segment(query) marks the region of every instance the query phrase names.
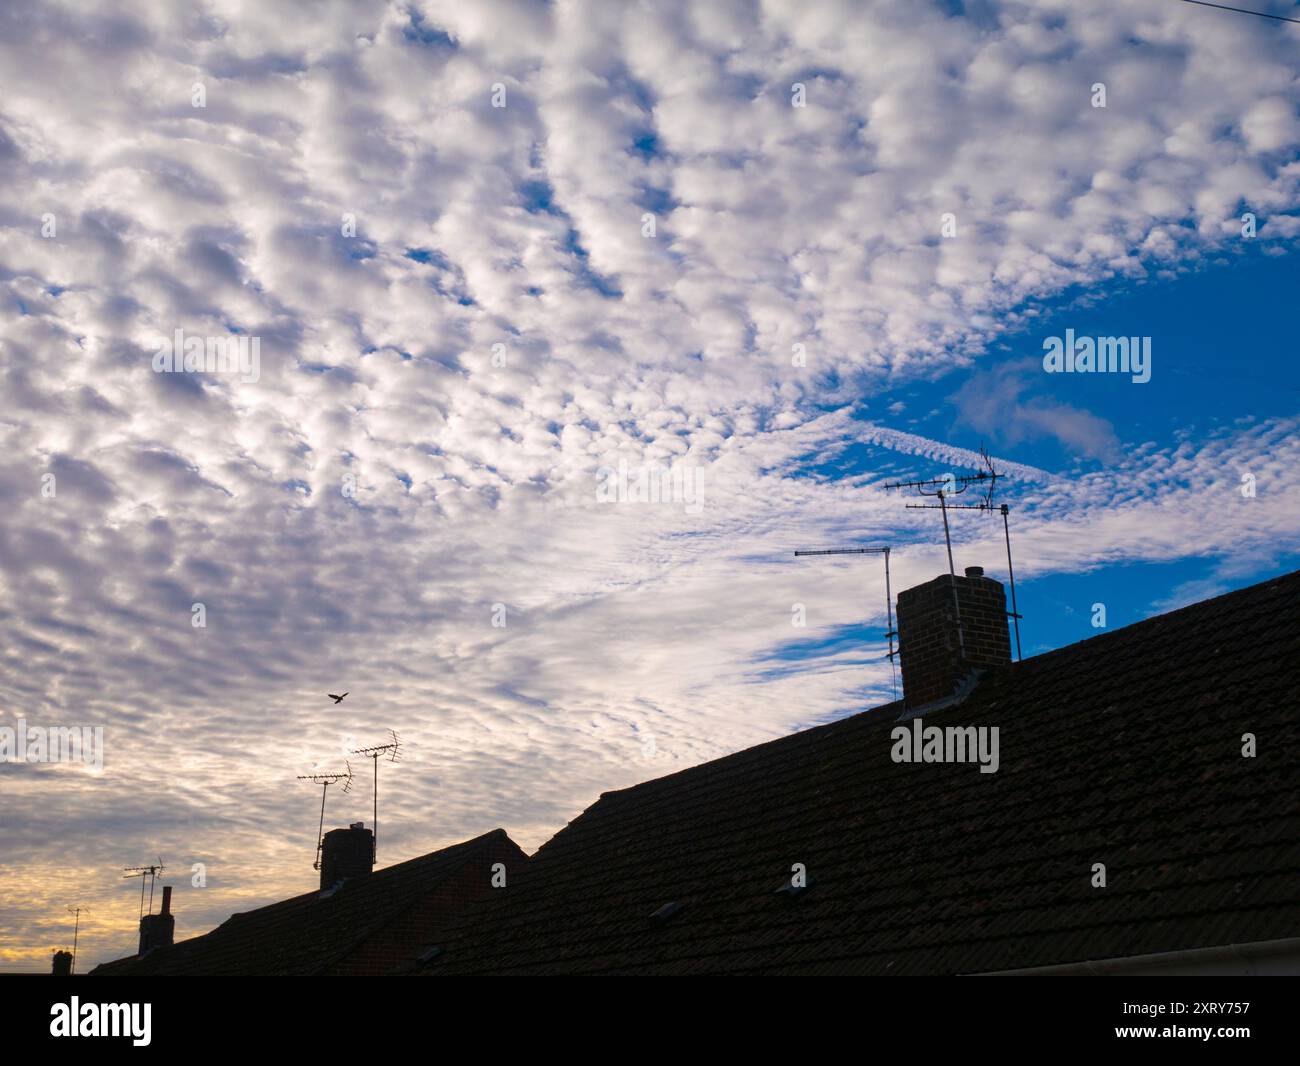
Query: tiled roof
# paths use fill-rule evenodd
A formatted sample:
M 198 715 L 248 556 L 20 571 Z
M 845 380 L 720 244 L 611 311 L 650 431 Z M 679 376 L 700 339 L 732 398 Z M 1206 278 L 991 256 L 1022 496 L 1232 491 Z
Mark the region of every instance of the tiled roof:
M 621 791 L 607 793 L 539 850 L 508 889 L 471 908 L 425 973 L 691 973 L 928 974 L 970 973 L 1300 936 L 1300 812 L 1296 800 L 1300 729 L 1300 576 L 1299 572 L 1143 622 L 989 673 L 964 703 L 923 719 L 926 725 L 995 726 L 1000 730 L 1000 770 L 983 775 L 974 764 L 892 762 L 890 735 L 903 708 L 891 704 Z M 789 880 L 793 863 L 805 863 L 812 886 L 796 898 L 773 891 Z M 1258 757 L 1241 756 L 1245 732 L 1257 737 Z M 1107 888 L 1092 887 L 1095 863 L 1106 865 Z M 682 908 L 667 919 L 650 917 L 670 902 Z
M 211 932 L 150 953 L 143 958 L 127 957 L 94 968 L 92 975 L 305 975 L 358 971 L 348 960 L 377 939 L 394 940 L 399 952 L 386 963 L 387 953 L 367 950 L 368 972 L 386 972 L 409 962 L 450 924 L 450 918 L 482 891 L 469 891 L 457 881 L 472 877 L 475 889 L 486 885 L 491 861 L 506 861 L 510 878 L 526 863 L 526 857 L 501 828 L 483 836 L 344 882 L 341 888 L 324 899 L 318 890 L 232 917 Z

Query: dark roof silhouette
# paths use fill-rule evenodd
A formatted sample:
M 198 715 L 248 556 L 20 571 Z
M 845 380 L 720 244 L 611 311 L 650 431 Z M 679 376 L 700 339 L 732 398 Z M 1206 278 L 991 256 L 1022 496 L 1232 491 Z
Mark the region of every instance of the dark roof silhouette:
M 411 962 L 427 942 L 449 928 L 451 918 L 474 898 L 487 894 L 490 863 L 504 860 L 511 878 L 528 859 L 501 828 L 482 836 L 345 882 L 329 896 L 315 891 L 231 917 L 211 932 L 138 957 L 121 958 L 92 969 L 92 975 L 315 975 L 331 973 L 386 973 Z
M 621 791 L 608 792 L 545 845 L 506 889 L 469 910 L 422 974 L 948 974 L 981 972 L 1268 940 L 1300 933 L 1300 815 L 1294 795 L 1300 742 L 1300 574 L 1295 573 L 989 672 L 964 702 L 924 718 L 925 725 L 996 726 L 1000 731 L 1000 770 L 982 775 L 975 764 L 894 764 L 890 739 L 903 705 L 890 704 Z M 805 864 L 812 887 L 798 896 L 774 891 L 789 882 L 793 863 Z M 1108 888 L 1091 887 L 1094 863 L 1106 864 Z M 1244 733 L 1257 736 L 1258 757 L 1242 757 Z

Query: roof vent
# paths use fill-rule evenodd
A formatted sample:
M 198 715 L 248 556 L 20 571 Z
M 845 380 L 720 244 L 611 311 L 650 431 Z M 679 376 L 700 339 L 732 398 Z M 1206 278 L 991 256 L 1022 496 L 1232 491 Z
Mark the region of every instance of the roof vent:
M 666 921 L 671 918 L 683 909 L 684 904 L 674 901 L 663 905 L 650 916 L 652 920 L 660 922 Z
M 780 895 L 790 899 L 798 899 L 812 887 L 813 882 L 806 878 L 803 884 L 794 884 L 791 879 L 785 878 L 773 891 L 773 895 Z

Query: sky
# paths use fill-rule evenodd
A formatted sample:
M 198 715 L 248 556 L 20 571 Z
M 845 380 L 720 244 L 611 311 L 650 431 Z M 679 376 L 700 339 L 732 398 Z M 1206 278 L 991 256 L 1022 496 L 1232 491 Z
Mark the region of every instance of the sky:
M 1300 26 L 1168 0 L 772 2 L 53 3 L 16 2 L 0 15 L 0 726 L 103 728 L 103 764 L 0 762 L 0 970 L 46 970 L 82 905 L 77 970 L 135 951 L 140 884 L 122 871 L 162 859 L 182 939 L 247 909 L 313 889 L 320 790 L 297 776 L 345 769 L 349 750 L 402 737 L 402 761 L 380 764 L 380 866 L 502 827 L 531 852 L 604 793 L 892 700 L 880 559 L 794 559 L 794 549 L 890 545 L 894 593 L 948 570 L 940 520 L 887 482 L 973 472 L 985 447 L 1002 473 L 994 501 L 1008 504 L 1025 656 L 1074 642 L 1111 629 L 1300 567 L 1300 383 L 1294 330 L 1300 224 Z M 1048 372 L 1044 355 L 1066 336 L 1132 338 L 1150 373 Z M 953 558 L 1005 581 L 1007 552 L 999 516 L 954 513 Z M 371 821 L 370 765 L 352 755 L 353 790 L 330 793 L 325 826 Z M 245 365 L 165 363 L 178 332 L 201 347 L 244 343 Z M 1263 12 L 1300 14 L 1291 3 L 1253 0 Z

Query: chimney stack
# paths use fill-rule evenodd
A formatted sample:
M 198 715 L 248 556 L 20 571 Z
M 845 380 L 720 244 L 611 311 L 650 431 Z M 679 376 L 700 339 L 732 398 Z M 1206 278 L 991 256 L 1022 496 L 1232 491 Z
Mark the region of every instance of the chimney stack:
M 58 950 L 53 953 L 52 965 L 52 976 L 71 976 L 73 956 L 70 952 L 63 950 Z
M 320 891 L 327 891 L 335 887 L 341 880 L 358 878 L 369 874 L 373 868 L 374 840 L 372 831 L 364 827 L 364 823 L 353 823 L 346 829 L 335 829 L 325 834 L 322 844 L 320 872 Z
M 897 611 L 905 705 L 911 710 L 957 695 L 974 671 L 1010 665 L 1011 658 L 1004 585 L 984 575 L 982 567 L 967 567 L 964 576 L 943 575 L 925 584 L 899 593 Z
M 141 918 L 138 955 L 142 957 L 156 948 L 172 946 L 174 939 L 174 917 L 170 912 L 172 886 L 164 886 L 160 913 L 147 915 Z

